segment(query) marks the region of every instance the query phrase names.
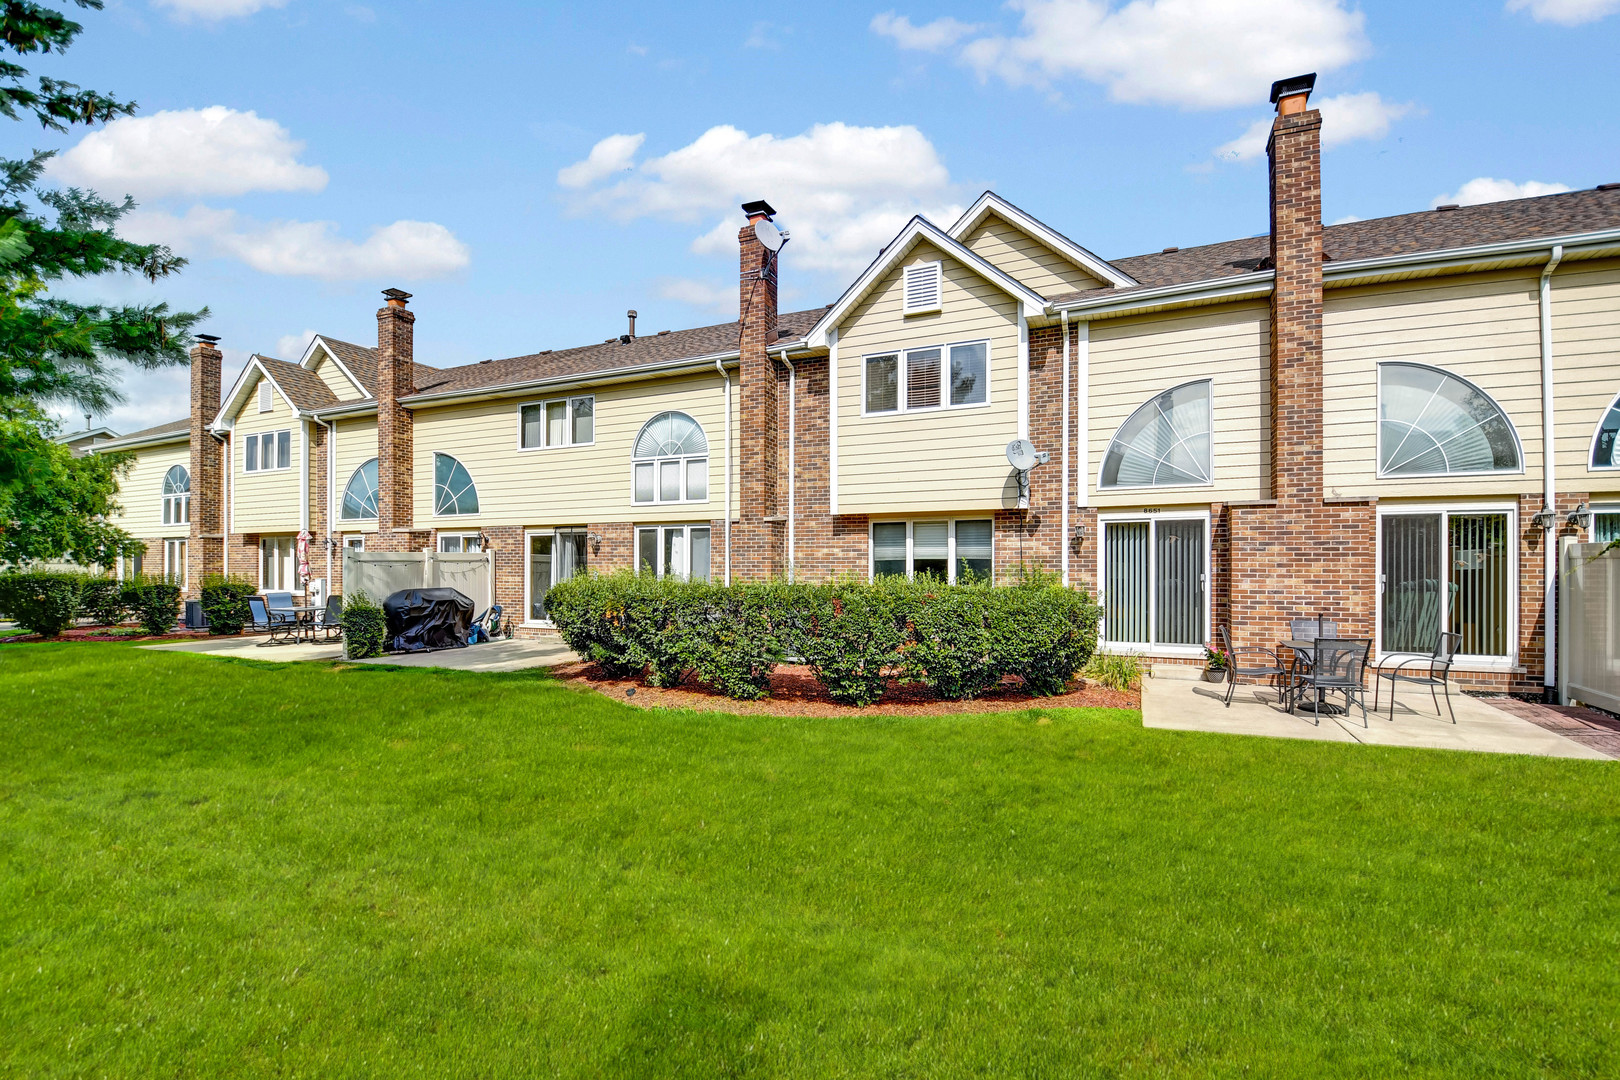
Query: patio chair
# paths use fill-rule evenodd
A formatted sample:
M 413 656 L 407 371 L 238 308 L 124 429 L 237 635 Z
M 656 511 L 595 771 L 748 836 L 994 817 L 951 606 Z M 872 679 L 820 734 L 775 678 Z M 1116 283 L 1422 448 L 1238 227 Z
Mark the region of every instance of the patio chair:
M 1292 638 L 1300 640 L 1316 640 L 1322 638 L 1336 638 L 1339 631 L 1335 621 L 1322 619 L 1321 617 L 1290 619 L 1290 633 Z
M 271 609 L 264 598 L 255 596 L 248 599 L 250 619 L 245 629 L 252 632 L 268 633 L 269 640 L 260 644 L 282 643 L 290 639 L 295 628 L 291 613 Z
M 320 616 L 319 628 L 325 632 L 325 639 L 329 641 L 335 638 L 340 639 L 342 634 L 341 620 L 343 604 L 341 595 L 334 594 L 328 598 L 325 609 Z
M 1329 694 L 1337 693 L 1345 695 L 1347 715 L 1352 705 L 1360 703 L 1365 727 L 1367 723 L 1367 709 L 1365 701 L 1365 672 L 1372 643 L 1371 639 L 1318 638 L 1312 662 L 1302 668 L 1297 666 L 1290 676 L 1289 711 L 1294 713 L 1301 695 L 1309 693 L 1319 703 Z
M 1396 688 L 1401 683 L 1429 686 L 1438 717 L 1440 713 L 1439 698 L 1434 689 L 1438 686 L 1444 689 L 1446 707 L 1452 722 L 1456 724 L 1455 714 L 1449 699 L 1449 672 L 1461 642 L 1461 635 L 1449 632 L 1439 632 L 1433 653 L 1426 655 L 1417 653 L 1389 655 L 1375 667 L 1375 696 L 1373 711 L 1378 712 L 1378 698 L 1382 680 L 1390 680 L 1391 686 L 1390 722 L 1393 722 Z
M 1244 647 L 1238 650 L 1232 646 L 1228 628 L 1222 625 L 1219 630 L 1222 647 L 1227 655 L 1227 679 L 1228 687 L 1224 700 L 1224 707 L 1229 708 L 1239 677 L 1264 677 L 1276 684 L 1279 696 L 1279 701 L 1283 700 L 1283 682 L 1287 673 L 1275 651 L 1259 647 Z M 1246 653 L 1270 657 L 1271 664 L 1262 666 L 1245 666 L 1240 663 L 1240 655 Z

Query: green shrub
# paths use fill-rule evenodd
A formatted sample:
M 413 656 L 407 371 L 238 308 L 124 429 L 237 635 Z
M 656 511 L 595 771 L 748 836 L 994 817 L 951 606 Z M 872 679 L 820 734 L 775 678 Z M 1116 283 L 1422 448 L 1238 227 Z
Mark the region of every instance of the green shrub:
M 177 621 L 182 589 L 180 585 L 163 577 L 154 575 L 143 575 L 125 582 L 124 599 L 141 628 L 149 635 L 163 635 L 172 631 Z
M 1032 576 L 1017 584 L 994 590 L 990 618 L 992 661 L 998 674 L 1012 674 L 1021 677 L 1027 691 L 1040 697 L 1063 693 L 1069 680 L 1086 665 L 1095 650 L 1099 611 L 1083 590 L 1066 589 L 1045 577 Z
M 101 577 L 91 577 L 83 583 L 80 598 L 80 614 L 99 626 L 110 626 L 120 624 L 128 614 L 128 606 L 124 599 L 124 584 L 116 579 Z
M 736 699 L 756 700 L 769 694 L 771 672 L 781 656 L 774 617 L 776 596 L 769 585 L 712 586 L 706 583 L 683 583 L 673 587 L 669 632 L 676 642 L 676 652 L 700 680 Z
M 256 587 L 245 578 L 210 575 L 204 578 L 201 584 L 200 598 L 202 610 L 208 622 L 210 635 L 237 635 L 252 620 L 247 600 L 258 593 Z
M 636 575 L 626 571 L 608 575 L 588 574 L 578 575 L 554 586 L 545 596 L 546 612 L 569 647 L 584 659 L 594 661 L 609 677 L 623 677 L 640 671 L 631 653 L 628 636 L 622 633 L 625 591 Z
M 1138 683 L 1141 675 L 1141 662 L 1138 656 L 1131 654 L 1113 654 L 1097 652 L 1092 656 L 1082 671 L 1084 677 L 1107 688 L 1118 690 L 1129 690 Z
M 45 637 L 53 637 L 74 625 L 80 610 L 82 591 L 88 575 L 68 572 L 37 571 L 33 572 L 12 572 L 0 575 L 0 610 L 24 629 Z
M 903 579 L 881 579 L 872 585 L 850 581 L 808 587 L 800 594 L 809 620 L 797 649 L 832 699 L 842 704 L 862 706 L 878 701 L 885 689 L 887 674 L 901 660 L 897 653 L 908 637 L 903 617 L 906 584 Z
M 346 657 L 350 659 L 363 659 L 382 655 L 386 633 L 386 621 L 383 609 L 363 592 L 357 592 L 345 599 L 340 620 Z
M 928 578 L 913 586 L 905 615 L 910 626 L 912 645 L 904 652 L 903 669 L 906 680 L 925 684 L 944 700 L 974 699 L 1001 679 L 993 651 L 992 614 L 1000 593 L 986 585 L 949 587 Z

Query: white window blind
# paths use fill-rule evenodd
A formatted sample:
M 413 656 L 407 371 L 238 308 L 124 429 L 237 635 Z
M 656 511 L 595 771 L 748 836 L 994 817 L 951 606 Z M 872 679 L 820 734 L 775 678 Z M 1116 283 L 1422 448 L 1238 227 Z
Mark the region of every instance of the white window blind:
M 906 267 L 903 276 L 903 313 L 907 314 L 939 310 L 941 306 L 941 265 L 938 261 Z

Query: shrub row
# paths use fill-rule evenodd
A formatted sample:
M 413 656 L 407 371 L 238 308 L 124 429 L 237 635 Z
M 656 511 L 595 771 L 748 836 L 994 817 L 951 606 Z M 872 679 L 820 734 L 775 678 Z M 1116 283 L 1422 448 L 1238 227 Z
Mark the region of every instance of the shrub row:
M 1012 673 L 1035 695 L 1058 694 L 1094 653 L 1099 611 L 1084 592 L 1064 589 L 1047 577 L 1032 577 L 1012 586 L 947 585 L 926 578 L 912 583 L 900 578 L 808 584 L 777 581 L 729 586 L 655 578 L 626 571 L 608 575 L 582 575 L 554 587 L 546 594 L 546 608 L 569 646 L 613 676 L 642 674 L 655 686 L 673 686 L 690 675 L 737 699 L 766 697 L 772 668 L 789 657 L 807 664 L 835 702 L 866 706 L 880 698 L 888 678 L 924 684 L 942 698 L 969 700 Z
M 82 614 L 102 626 L 117 623 L 132 611 L 147 634 L 165 634 L 175 626 L 181 594 L 180 587 L 160 577 L 142 577 L 120 582 L 84 572 L 44 571 L 16 571 L 0 574 L 0 612 L 17 622 L 21 628 L 50 638 L 73 626 Z
M 211 635 L 237 635 L 252 620 L 247 600 L 259 591 L 253 583 L 242 577 L 209 575 L 201 582 L 200 603 Z

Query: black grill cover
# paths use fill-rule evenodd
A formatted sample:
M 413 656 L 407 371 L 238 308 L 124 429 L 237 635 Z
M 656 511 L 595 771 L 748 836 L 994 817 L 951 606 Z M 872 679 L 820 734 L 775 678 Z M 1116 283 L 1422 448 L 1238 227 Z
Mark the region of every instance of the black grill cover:
M 417 652 L 437 649 L 466 647 L 474 608 L 473 601 L 453 588 L 404 589 L 388 596 L 382 605 L 386 621 L 385 650 L 389 652 Z

